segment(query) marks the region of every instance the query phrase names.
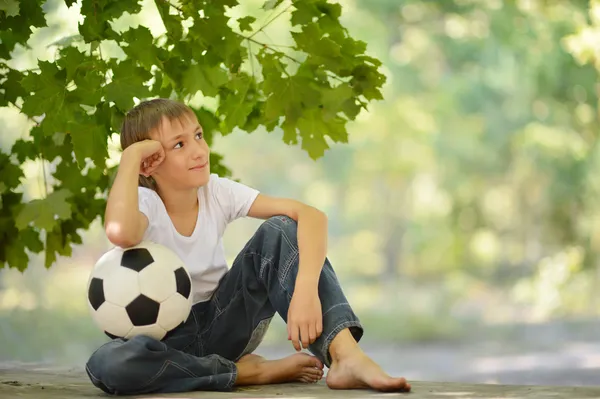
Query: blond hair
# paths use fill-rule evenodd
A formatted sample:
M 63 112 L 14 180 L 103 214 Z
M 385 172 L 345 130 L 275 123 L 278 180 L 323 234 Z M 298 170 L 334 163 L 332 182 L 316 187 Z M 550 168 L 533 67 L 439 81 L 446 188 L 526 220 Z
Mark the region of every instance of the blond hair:
M 195 115 L 194 111 L 187 105 L 175 100 L 164 98 L 158 98 L 144 101 L 133 108 L 125 115 L 121 128 L 120 139 L 122 150 L 135 143 L 147 139 L 151 139 L 150 134 L 151 131 L 160 127 L 163 117 L 167 117 L 170 122 L 176 119 L 183 123 L 182 119 Z M 152 177 L 146 177 L 140 174 L 139 177 L 139 186 L 145 187 L 156 191 L 156 183 Z

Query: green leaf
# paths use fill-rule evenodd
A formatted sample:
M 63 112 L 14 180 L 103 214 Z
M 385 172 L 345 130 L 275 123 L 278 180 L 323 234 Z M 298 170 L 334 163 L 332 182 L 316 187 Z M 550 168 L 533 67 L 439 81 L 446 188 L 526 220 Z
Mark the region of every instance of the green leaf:
M 55 64 L 45 61 L 40 61 L 39 64 L 40 73 L 30 73 L 21 80 L 21 84 L 26 91 L 35 93 L 33 95 L 25 98 L 22 109 L 25 114 L 32 117 L 47 114 L 58 113 L 63 105 L 65 93 L 66 70 L 59 70 Z
M 0 31 L 0 59 L 5 59 L 7 60 L 11 58 L 10 54 L 14 48 L 16 44 L 20 42 L 20 41 L 16 34 L 11 31 L 7 30 L 5 31 Z
M 298 129 L 302 138 L 302 148 L 307 151 L 310 157 L 315 160 L 323 156 L 325 151 L 329 147 L 325 139 L 326 134 L 335 142 L 347 142 L 348 138 L 345 128 L 345 121 L 339 118 L 337 118 L 325 121 L 322 113 L 317 109 L 312 109 L 301 116 L 297 122 Z
M 86 67 L 86 63 L 89 63 L 89 59 L 84 53 L 80 52 L 77 48 L 73 47 L 68 47 L 60 49 L 60 57 L 56 64 L 66 71 L 66 75 L 65 82 L 69 82 L 74 79 L 77 72 L 79 68 Z
M 367 100 L 379 100 L 384 99 L 380 89 L 386 80 L 385 76 L 377 71 L 376 68 L 365 64 L 360 64 L 353 69 L 352 74 L 351 85 L 353 86 L 354 90 L 363 95 Z
M 293 145 L 297 144 L 297 132 L 296 123 L 292 121 L 287 117 L 282 125 L 283 135 L 283 142 L 289 145 Z
M 59 219 L 65 219 L 71 217 L 71 204 L 65 201 L 72 196 L 70 191 L 63 189 L 51 193 L 44 199 L 36 199 L 25 204 L 15 218 L 15 226 L 20 230 L 25 230 L 31 222 L 36 227 L 50 232 L 57 224 Z
M 318 15 L 316 8 L 304 5 L 302 2 L 295 2 L 295 10 L 292 11 L 290 20 L 293 27 L 294 26 L 301 25 L 305 25 L 312 22 L 313 18 Z
M 51 136 L 58 132 L 63 132 L 68 129 L 69 121 L 73 118 L 75 114 L 83 111 L 79 103 L 79 94 L 81 94 L 81 89 L 74 92 L 66 92 L 59 110 L 52 113 L 46 114 L 43 120 L 39 125 L 44 135 Z
M 10 157 L 4 153 L 0 153 L 0 180 L 3 184 L 3 186 L 12 190 L 16 188 L 20 185 L 20 179 L 24 176 L 23 172 L 19 166 L 11 162 Z
M 252 31 L 252 27 L 251 24 L 256 21 L 256 18 L 252 16 L 248 16 L 237 19 L 238 24 L 241 31 Z
M 19 15 L 19 2 L 16 0 L 0 0 L 0 11 L 4 11 L 6 16 L 15 16 Z
M 77 162 L 80 168 L 85 167 L 85 158 L 91 158 L 96 166 L 104 167 L 106 158 L 108 157 L 107 147 L 108 131 L 104 126 L 97 124 L 94 117 L 80 112 L 75 115 L 75 118 L 68 123 L 68 133 L 70 134 Z
M 79 32 L 84 38 L 86 42 L 91 42 L 96 40 L 101 41 L 104 39 L 117 39 L 118 35 L 111 28 L 109 21 L 120 17 L 123 13 L 136 14 L 141 11 L 141 2 L 128 0 L 100 0 L 96 1 L 82 1 L 81 13 L 85 18 L 83 24 L 79 24 Z
M 262 9 L 267 10 L 271 10 L 275 8 L 283 2 L 283 0 L 268 0 L 263 4 Z
M 25 90 L 24 90 L 20 83 L 24 76 L 21 72 L 13 69 L 10 69 L 6 75 L 6 80 L 0 84 L 0 88 L 4 90 L 4 94 L 0 94 L 0 106 L 4 106 L 8 105 L 8 102 L 15 104 L 18 98 L 25 98 L 30 94 Z
M 102 126 L 107 134 L 107 138 L 110 131 L 116 132 L 120 131 L 122 122 L 124 117 L 124 113 L 119 109 L 115 106 L 111 106 L 108 102 L 103 102 L 97 107 L 95 115 L 96 125 Z
M 353 96 L 352 98 L 348 98 L 342 105 L 342 111 L 350 120 L 354 120 L 360 112 L 360 111 L 363 107 L 361 103 L 357 103 L 357 101 Z
M 324 90 L 322 93 L 323 112 L 327 119 L 335 117 L 344 108 L 347 101 L 352 101 L 354 93 L 352 87 L 345 83 L 343 83 L 329 90 Z
M 19 0 L 19 11 L 18 15 L 4 17 L 0 14 L 0 58 L 10 59 L 10 53 L 14 48 L 17 43 L 21 44 L 23 47 L 28 48 L 27 42 L 32 33 L 31 27 L 42 27 L 46 25 L 45 15 L 41 7 L 42 3 L 37 0 Z
M 6 253 L 6 260 L 9 266 L 18 269 L 19 271 L 23 271 L 27 269 L 29 259 L 25 251 L 24 243 L 20 242 L 14 242 L 13 245 L 8 246 Z
M 242 128 L 244 126 L 256 100 L 251 98 L 255 93 L 254 80 L 248 75 L 244 73 L 238 75 L 228 83 L 227 88 L 228 90 L 222 94 L 221 101 L 217 115 L 222 118 L 221 129 L 221 134 L 226 134 L 230 132 L 236 127 Z
M 37 154 L 37 147 L 32 140 L 27 140 L 19 139 L 16 140 L 11 149 L 12 154 L 16 155 L 17 159 L 21 164 L 31 157 L 35 157 Z
M 300 49 L 310 54 L 308 61 L 325 67 L 333 71 L 337 71 L 346 67 L 347 57 L 342 57 L 342 49 L 340 45 L 328 37 L 323 37 L 323 33 L 317 23 L 309 23 L 299 32 L 292 32 L 292 36 Z
M 228 76 L 226 71 L 218 66 L 212 67 L 205 65 L 197 65 L 192 65 L 183 73 L 183 85 L 187 93 L 192 94 L 192 95 L 200 91 L 206 96 L 216 96 L 219 92 L 219 88 L 228 82 Z
M 26 248 L 34 253 L 38 253 L 44 250 L 44 243 L 40 240 L 38 232 L 31 228 L 26 228 L 20 232 L 19 236 L 23 243 Z
M 183 34 L 183 30 L 181 22 L 179 18 L 169 13 L 171 6 L 166 2 L 160 2 L 154 2 L 155 6 L 156 5 L 164 25 L 166 29 L 166 35 L 170 37 L 175 43 L 181 40 Z
M 269 82 L 265 76 L 265 87 L 270 87 L 272 92 L 267 99 L 265 106 L 265 115 L 268 121 L 284 115 L 292 122 L 298 119 L 308 107 L 319 105 L 321 93 L 314 88 L 309 79 L 297 75 L 283 79 L 275 78 L 276 82 Z M 275 83 L 279 87 L 273 87 Z
M 128 46 L 122 46 L 123 51 L 125 52 L 130 59 L 136 60 L 143 66 L 148 69 L 155 65 L 160 65 L 156 48 L 153 44 L 153 37 L 149 29 L 140 25 L 138 28 L 130 29 L 123 34 L 122 38 L 127 42 Z
M 105 86 L 105 96 L 108 101 L 113 101 L 122 111 L 127 111 L 134 106 L 134 96 L 141 99 L 149 97 L 151 94 L 148 87 L 143 84 L 153 76 L 146 69 L 136 66 L 134 61 L 129 59 L 121 62 L 112 68 L 114 76 L 111 83 Z
M 69 246 L 65 239 L 66 238 L 59 224 L 56 229 L 52 231 L 47 233 L 46 240 L 45 263 L 45 267 L 48 268 L 57 261 L 57 255 L 67 256 L 71 256 L 72 252 L 70 245 Z
M 204 139 L 210 147 L 212 144 L 212 139 L 215 133 L 218 132 L 219 126 L 219 120 L 214 113 L 209 110 L 205 108 L 195 109 L 193 108 L 197 118 L 203 129 Z

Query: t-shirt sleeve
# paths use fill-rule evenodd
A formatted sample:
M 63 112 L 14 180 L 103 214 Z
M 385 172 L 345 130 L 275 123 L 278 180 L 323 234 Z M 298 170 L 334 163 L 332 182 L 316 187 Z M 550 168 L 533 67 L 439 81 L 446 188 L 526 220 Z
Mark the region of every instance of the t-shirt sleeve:
M 225 219 L 229 223 L 239 218 L 246 217 L 252 205 L 259 193 L 259 191 L 251 187 L 214 174 L 211 177 L 213 194 L 220 205 L 225 215 Z
M 138 203 L 139 211 L 145 214 L 149 221 L 149 224 L 152 224 L 152 222 L 155 218 L 157 205 L 155 195 L 156 197 L 156 193 L 152 190 L 144 187 L 138 187 Z

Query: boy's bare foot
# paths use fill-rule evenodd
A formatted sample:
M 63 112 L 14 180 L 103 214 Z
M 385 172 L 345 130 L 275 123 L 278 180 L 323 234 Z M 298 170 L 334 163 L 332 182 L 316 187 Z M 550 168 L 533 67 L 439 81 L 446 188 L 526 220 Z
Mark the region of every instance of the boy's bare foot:
M 315 357 L 305 353 L 297 353 L 282 359 L 269 361 L 257 355 L 247 355 L 243 357 L 236 363 L 238 370 L 238 374 L 235 385 L 260 385 L 290 382 L 302 382 L 311 383 L 319 381 L 323 375 L 323 364 Z
M 330 347 L 330 352 L 332 359 L 332 363 L 325 380 L 330 389 L 351 389 L 370 388 L 379 391 L 389 392 L 393 391 L 398 392 L 409 392 L 411 388 L 410 384 L 403 378 L 395 378 L 388 375 L 371 359 L 361 350 L 352 336 L 349 330 L 345 329 L 337 335 Z
M 245 362 L 252 362 L 265 361 L 267 360 L 263 357 L 259 355 L 253 354 L 252 353 L 250 354 L 245 355 L 238 360 L 238 363 Z

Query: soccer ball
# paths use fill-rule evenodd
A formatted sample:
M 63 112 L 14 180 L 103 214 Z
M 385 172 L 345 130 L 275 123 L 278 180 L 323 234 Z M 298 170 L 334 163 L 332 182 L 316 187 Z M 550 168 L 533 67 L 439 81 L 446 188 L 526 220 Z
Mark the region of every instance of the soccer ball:
M 191 279 L 181 259 L 171 250 L 164 246 L 148 241 L 144 241 L 136 246 L 124 249 L 116 247 L 103 254 L 96 263 L 88 281 L 88 304 L 92 317 L 97 325 L 111 338 L 120 338 L 129 339 L 137 335 L 146 335 L 161 341 L 171 331 L 187 320 L 192 307 Z

